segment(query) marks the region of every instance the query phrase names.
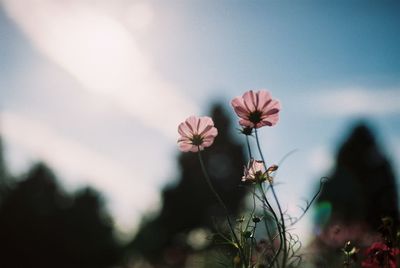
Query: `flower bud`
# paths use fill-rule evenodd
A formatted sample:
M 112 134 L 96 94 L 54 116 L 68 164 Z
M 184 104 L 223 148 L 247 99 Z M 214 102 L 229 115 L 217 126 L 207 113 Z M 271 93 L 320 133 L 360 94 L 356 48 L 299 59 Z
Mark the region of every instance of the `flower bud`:
M 252 236 L 252 232 L 250 231 L 245 231 L 244 233 L 243 231 L 243 236 L 246 238 L 250 238 Z
M 268 169 L 267 171 L 269 172 L 273 172 L 277 170 L 278 170 L 278 166 L 274 164 L 275 165 L 271 165 Z
M 241 133 L 247 136 L 248 136 L 252 135 L 253 129 L 252 127 L 244 127 L 241 131 Z

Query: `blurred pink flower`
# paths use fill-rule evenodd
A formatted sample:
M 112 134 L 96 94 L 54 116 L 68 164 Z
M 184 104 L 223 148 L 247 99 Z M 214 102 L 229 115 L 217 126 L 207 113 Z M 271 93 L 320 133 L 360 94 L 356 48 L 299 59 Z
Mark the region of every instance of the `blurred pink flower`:
M 214 127 L 214 123 L 211 118 L 206 116 L 202 117 L 191 116 L 188 118 L 178 126 L 178 130 L 180 137 L 178 140 L 179 149 L 184 152 L 196 152 L 212 145 L 213 142 L 218 133 L 217 129 Z
M 267 177 L 266 174 L 263 161 L 258 160 L 250 159 L 249 163 L 244 168 L 244 174 L 242 178 L 243 183 L 244 182 L 258 182 L 265 181 Z
M 244 127 L 259 128 L 265 126 L 272 126 L 276 124 L 279 119 L 280 101 L 272 99 L 271 95 L 267 90 L 262 90 L 255 92 L 251 90 L 244 93 L 243 96 L 234 98 L 231 102 L 235 112 L 240 117 L 239 124 Z
M 378 268 L 380 267 L 395 268 L 397 267 L 396 260 L 396 256 L 400 253 L 399 249 L 395 248 L 390 248 L 385 244 L 382 242 L 374 242 L 366 251 L 367 259 L 362 262 L 362 267 L 365 268 Z

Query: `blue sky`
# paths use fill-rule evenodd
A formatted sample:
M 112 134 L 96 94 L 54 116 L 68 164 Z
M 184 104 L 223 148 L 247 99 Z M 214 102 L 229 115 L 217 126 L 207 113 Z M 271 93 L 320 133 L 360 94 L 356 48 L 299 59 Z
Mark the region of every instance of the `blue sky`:
M 0 7 L 0 86 L 1 130 L 7 146 L 7 158 L 15 173 L 19 173 L 36 160 L 45 160 L 60 174 L 62 184 L 71 190 L 88 183 L 103 192 L 118 226 L 123 232 L 133 231 L 141 216 L 148 210 L 156 210 L 159 205 L 159 190 L 175 177 L 176 133 L 177 124 L 191 114 L 205 114 L 216 99 L 228 104 L 232 98 L 249 89 L 268 88 L 282 103 L 281 119 L 276 127 L 265 129 L 261 133 L 263 148 L 269 162 L 276 162 L 293 148 L 299 150 L 284 163 L 278 179 L 282 182 L 278 190 L 286 207 L 294 210 L 300 199 L 311 195 L 320 176 L 325 175 L 331 166 L 337 148 L 357 120 L 366 119 L 373 128 L 393 164 L 396 175 L 400 173 L 400 5 L 394 1 L 287 1 L 110 1 L 2 0 Z M 310 226 L 308 217 L 298 229 L 303 233 Z

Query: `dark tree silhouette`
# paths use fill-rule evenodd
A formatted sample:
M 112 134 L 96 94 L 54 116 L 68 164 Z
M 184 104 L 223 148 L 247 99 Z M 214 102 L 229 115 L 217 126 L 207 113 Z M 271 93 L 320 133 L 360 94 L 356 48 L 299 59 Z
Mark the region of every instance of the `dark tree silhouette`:
M 2 198 L 3 199 L 5 194 L 6 194 L 8 186 L 8 175 L 7 168 L 5 163 L 4 156 L 3 152 L 4 152 L 3 144 L 1 136 L 0 137 L 0 205 L 1 203 Z
M 186 241 L 187 233 L 195 228 L 206 228 L 213 230 L 214 226 L 213 219 L 222 218 L 226 215 L 221 207 L 205 182 L 196 153 L 181 153 L 178 158 L 180 169 L 180 175 L 176 185 L 170 186 L 162 191 L 162 208 L 160 214 L 151 221 L 144 222 L 137 235 L 129 246 L 131 250 L 142 255 L 157 266 L 181 267 L 190 248 Z M 243 198 L 246 193 L 245 189 L 239 185 L 245 161 L 242 146 L 235 141 L 230 132 L 230 121 L 219 104 L 212 108 L 211 114 L 219 133 L 213 145 L 202 152 L 204 160 L 213 184 L 225 203 L 229 211 L 233 215 L 237 213 Z
M 56 182 L 56 177 L 48 167 L 41 163 L 33 166 L 26 176 L 11 189 L 2 202 L 0 209 L 0 267 L 18 268 L 23 267 L 80 267 L 85 268 L 112 267 L 118 260 L 119 255 L 118 250 L 120 249 L 113 236 L 112 224 L 103 210 L 101 199 L 95 191 L 88 189 L 82 191 L 75 195 L 69 195 L 60 190 Z
M 320 252 L 316 255 L 321 256 L 322 266 L 317 267 L 339 267 L 334 265 L 330 266 L 326 263 L 333 263 L 332 259 L 339 258 L 333 256 L 334 249 L 342 247 L 345 241 L 351 240 L 361 246 L 370 242 L 366 238 L 377 232 L 382 223 L 382 217 L 391 217 L 394 222 L 394 227 L 398 226 L 399 220 L 399 211 L 396 181 L 389 162 L 380 149 L 370 129 L 365 124 L 358 124 L 339 150 L 335 168 L 318 199 L 316 205 L 318 218 L 317 227 L 319 234 L 313 246 Z M 329 208 L 324 212 L 324 208 Z
M 332 212 L 335 217 L 339 217 L 346 222 L 357 221 L 362 221 L 368 223 L 372 229 L 377 229 L 381 223 L 381 218 L 387 216 L 391 216 L 397 223 L 398 219 L 398 201 L 396 181 L 390 164 L 378 146 L 372 133 L 365 125 L 361 124 L 355 128 L 348 139 L 342 146 L 339 151 L 337 159 L 337 166 L 318 199 L 318 202 L 327 201 L 332 205 Z

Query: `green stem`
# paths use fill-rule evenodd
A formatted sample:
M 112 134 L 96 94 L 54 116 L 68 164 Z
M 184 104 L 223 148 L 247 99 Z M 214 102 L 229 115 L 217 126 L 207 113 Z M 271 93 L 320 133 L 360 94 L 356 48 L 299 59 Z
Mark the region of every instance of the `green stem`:
M 252 237 L 250 237 L 251 241 L 250 244 L 249 261 L 249 266 L 247 267 L 251 267 L 251 262 L 253 257 L 253 253 L 254 241 L 256 240 L 255 238 L 255 234 L 257 226 L 257 224 L 256 222 L 252 231 Z
M 254 186 L 253 191 L 253 207 L 249 218 L 247 222 L 245 230 L 247 230 L 248 227 L 250 222 L 252 219 L 254 215 L 256 207 L 255 196 L 255 190 L 256 190 Z M 246 135 L 246 142 L 248 150 L 250 160 L 251 158 L 252 160 L 252 155 L 250 147 L 249 138 L 248 140 L 248 135 Z
M 255 196 L 255 188 L 254 186 L 253 193 L 253 206 L 250 216 L 247 221 L 246 228 L 245 226 L 245 231 L 246 231 L 250 223 L 250 222 L 253 218 L 255 214 L 256 205 Z
M 280 253 L 282 249 L 283 245 L 282 241 L 283 239 L 282 234 L 282 230 L 280 225 L 279 220 L 274 210 L 268 200 L 264 192 L 264 190 L 261 183 L 259 185 L 260 191 L 264 200 L 264 201 L 267 205 L 273 216 L 277 226 L 280 242 L 279 247 L 272 260 L 269 266 L 270 267 L 272 267 Z M 271 243 L 273 242 L 272 240 Z
M 252 159 L 252 156 L 250 144 L 249 139 L 247 134 L 246 136 L 246 140 L 247 148 L 249 156 L 249 159 Z
M 273 183 L 269 180 L 269 184 L 273 194 L 273 196 L 277 205 L 281 220 L 282 226 L 282 231 L 281 229 L 283 241 L 281 241 L 281 245 L 283 242 L 283 254 L 282 267 L 285 267 L 286 263 L 287 253 L 287 249 L 286 230 L 284 216 L 278 199 L 276 193 L 274 189 Z M 257 147 L 258 148 L 261 159 L 263 162 L 265 170 L 267 170 L 268 169 L 266 163 L 264 159 L 259 140 L 257 128 L 255 128 L 255 132 Z
M 209 187 L 221 206 L 222 206 L 226 214 L 226 216 L 230 230 L 234 238 L 235 242 L 236 243 L 240 254 L 242 258 L 244 263 L 246 263 L 246 257 L 243 251 L 243 249 L 239 240 L 236 234 L 230 219 L 228 210 L 223 201 L 213 186 L 210 179 L 202 158 L 200 148 L 198 148 L 198 156 L 202 171 L 206 181 Z
M 273 241 L 276 237 L 276 235 L 273 236 L 271 233 L 271 231 L 268 222 L 269 215 L 265 207 L 263 207 L 264 213 L 264 218 L 265 216 L 264 223 L 267 233 L 267 235 L 270 242 L 271 240 L 271 245 L 273 245 Z M 279 255 L 273 246 L 271 247 L 273 254 L 272 260 L 270 257 L 269 260 L 270 262 L 274 264 L 276 257 L 274 257 Z M 276 224 L 276 221 L 274 217 L 274 221 Z M 281 228 L 279 227 L 277 226 L 277 228 Z M 279 230 L 278 233 L 279 234 L 280 234 Z M 280 249 L 282 248 L 280 245 Z M 282 237 L 278 238 L 281 239 L 281 238 Z M 277 259 L 276 262 L 278 261 Z

